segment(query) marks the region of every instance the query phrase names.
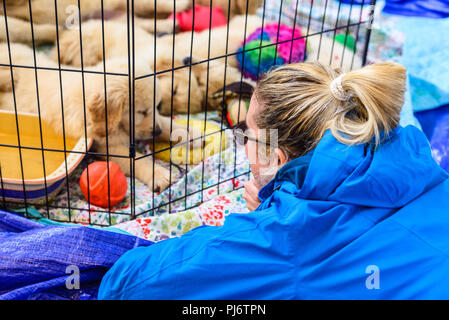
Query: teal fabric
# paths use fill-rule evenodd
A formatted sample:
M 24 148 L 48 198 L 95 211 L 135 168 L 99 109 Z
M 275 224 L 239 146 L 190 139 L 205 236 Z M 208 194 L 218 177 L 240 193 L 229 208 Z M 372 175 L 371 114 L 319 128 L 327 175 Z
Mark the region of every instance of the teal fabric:
M 406 34 L 406 40 L 404 45 L 403 54 L 400 61 L 407 69 L 409 75 L 410 85 L 411 99 L 414 111 L 420 111 L 435 108 L 449 103 L 449 43 L 448 39 L 449 25 L 449 18 L 441 19 L 437 19 L 410 17 L 402 17 L 398 19 L 397 28 Z
M 400 118 L 400 124 L 403 128 L 409 125 L 412 125 L 420 129 L 421 129 L 421 125 L 417 118 L 415 117 L 413 109 L 412 96 L 411 98 L 410 84 L 409 77 L 407 77 L 406 87 L 407 89 L 404 96 L 404 104 L 401 111 Z

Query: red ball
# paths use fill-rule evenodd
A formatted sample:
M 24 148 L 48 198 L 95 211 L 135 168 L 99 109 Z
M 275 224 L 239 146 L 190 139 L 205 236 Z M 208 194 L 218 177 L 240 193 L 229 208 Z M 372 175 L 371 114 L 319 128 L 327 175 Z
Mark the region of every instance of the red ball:
M 97 161 L 92 163 L 85 169 L 80 178 L 80 188 L 87 201 L 90 196 L 90 202 L 91 204 L 105 208 L 109 208 L 108 187 L 108 163 L 105 161 Z M 109 163 L 109 174 L 110 194 L 110 205 L 111 207 L 121 202 L 126 195 L 128 183 L 125 176 L 118 165 L 110 160 Z M 88 186 L 87 171 L 89 171 L 89 189 Z

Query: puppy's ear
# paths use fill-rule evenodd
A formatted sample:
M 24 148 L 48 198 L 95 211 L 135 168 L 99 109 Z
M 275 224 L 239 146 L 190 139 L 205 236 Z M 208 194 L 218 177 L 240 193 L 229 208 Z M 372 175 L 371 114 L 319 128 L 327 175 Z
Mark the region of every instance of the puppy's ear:
M 183 64 L 186 65 L 192 64 L 192 70 L 196 77 L 200 82 L 203 81 L 205 82 L 207 74 L 206 75 L 208 63 L 206 62 L 200 63 L 198 64 L 199 60 L 195 57 L 187 57 L 183 59 Z M 210 70 L 212 65 L 213 66 L 215 62 L 215 60 L 213 60 L 209 62 L 209 68 Z
M 112 133 L 117 129 L 121 121 L 124 108 L 129 102 L 129 94 L 128 77 L 115 77 L 112 79 L 108 79 L 107 84 L 107 99 L 105 99 L 104 89 L 102 86 L 100 90 L 92 92 L 87 98 L 87 106 L 90 116 L 92 129 L 96 135 L 103 137 Z M 106 125 L 106 116 L 107 118 L 107 128 Z
M 172 55 L 170 54 L 168 55 L 161 55 L 157 56 L 156 61 L 156 66 L 157 72 L 170 70 L 175 67 L 179 67 L 181 64 L 176 58 L 174 61 L 174 65 L 173 67 L 172 59 Z M 170 75 L 171 77 L 171 72 L 167 72 L 163 74 Z

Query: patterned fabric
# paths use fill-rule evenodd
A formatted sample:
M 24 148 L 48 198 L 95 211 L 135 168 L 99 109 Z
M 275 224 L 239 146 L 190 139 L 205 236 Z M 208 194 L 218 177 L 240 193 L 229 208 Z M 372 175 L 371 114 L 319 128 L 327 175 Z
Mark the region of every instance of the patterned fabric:
M 234 144 L 231 130 L 226 129 L 223 133 L 227 140 L 227 148 L 219 154 L 212 156 L 195 166 L 191 165 L 184 166 L 171 165 L 172 177 L 173 184 L 160 194 L 153 193 L 146 185 L 135 179 L 135 214 L 137 218 L 142 218 L 184 211 L 216 197 L 217 195 L 226 193 L 241 187 L 248 180 L 250 168 L 243 147 L 238 147 Z M 79 178 L 86 164 L 78 168 L 69 178 L 69 198 L 66 185 L 63 187 L 59 195 L 49 203 L 49 208 L 45 205 L 36 208 L 44 218 L 65 222 L 71 222 L 104 226 L 114 225 L 131 220 L 130 187 L 124 200 L 119 204 L 111 209 L 111 215 L 106 209 L 87 204 L 79 186 Z M 141 143 L 138 148 L 145 153 L 149 153 L 149 144 Z M 208 112 L 208 121 L 219 118 L 218 113 Z M 155 162 L 169 169 L 170 164 L 156 159 Z M 198 114 L 189 118 L 204 119 L 204 114 Z M 128 187 L 131 180 L 127 177 Z
M 246 203 L 242 197 L 243 189 L 241 189 L 222 195 L 217 196 L 211 200 L 202 204 L 198 207 L 181 212 L 169 214 L 167 213 L 153 217 L 141 218 L 131 221 L 122 223 L 114 226 L 114 227 L 122 230 L 141 238 L 156 242 L 173 237 L 178 237 L 199 226 L 205 225 L 216 226 L 222 226 L 227 216 L 231 213 L 247 213 Z

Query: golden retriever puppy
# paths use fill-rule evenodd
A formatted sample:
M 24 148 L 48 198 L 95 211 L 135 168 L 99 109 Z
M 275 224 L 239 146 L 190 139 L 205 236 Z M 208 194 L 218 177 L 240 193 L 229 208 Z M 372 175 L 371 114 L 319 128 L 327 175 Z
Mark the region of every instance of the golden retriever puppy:
M 209 42 L 209 30 L 199 32 L 195 32 L 192 43 L 192 32 L 184 32 L 175 35 L 175 63 L 173 67 L 176 68 L 181 65 L 179 61 L 183 61 L 183 64 L 188 64 L 185 59 L 190 57 L 190 52 L 192 52 L 192 69 L 195 74 L 204 96 L 203 101 L 207 100 L 208 107 L 215 109 L 220 107 L 212 97 L 216 91 L 221 89 L 234 82 L 240 82 L 242 77 L 235 54 L 245 39 L 245 20 L 247 25 L 247 36 L 262 25 L 262 20 L 258 17 L 254 15 L 240 15 L 234 17 L 229 24 L 229 34 L 227 26 L 212 29 L 210 32 L 210 45 Z M 158 38 L 158 48 L 165 48 L 173 46 L 173 34 L 168 34 Z
M 134 0 L 134 12 L 137 16 L 144 17 L 151 17 L 155 11 L 162 13 L 172 13 L 174 8 L 174 2 L 176 2 L 176 10 L 181 11 L 189 8 L 189 0 L 170 0 L 156 1 L 157 8 L 154 0 Z M 31 0 L 32 16 L 34 23 L 40 24 L 53 23 L 55 20 L 55 0 Z M 14 17 L 30 21 L 29 0 L 0 0 L 0 12 L 4 14 L 3 3 L 6 5 L 6 14 L 10 17 Z M 67 22 L 73 19 L 74 10 L 78 10 L 78 0 L 57 0 L 58 23 L 61 27 Z M 102 9 L 100 0 L 80 0 L 80 11 L 81 17 L 86 18 L 97 15 Z M 127 11 L 127 0 L 103 0 L 103 9 L 105 12 L 116 11 Z
M 136 26 L 134 31 L 135 47 L 135 57 L 146 62 L 151 69 L 160 72 L 158 76 L 162 98 L 160 109 L 161 114 L 170 115 L 173 98 L 173 113 L 197 112 L 202 111 L 203 95 L 194 73 L 187 68 L 181 68 L 173 72 L 167 72 L 172 66 L 172 44 L 162 43 L 153 35 Z M 82 25 L 83 66 L 94 66 L 105 58 L 128 57 L 128 47 L 127 43 L 129 38 L 127 25 L 116 21 L 105 21 L 104 26 L 104 44 L 106 57 L 103 57 L 103 39 L 102 22 L 98 20 L 90 20 Z M 61 33 L 59 50 L 61 63 L 78 67 L 81 67 L 81 53 L 79 32 L 78 28 L 72 28 Z M 58 57 L 57 47 L 52 51 L 52 58 L 57 61 Z M 175 61 L 175 66 L 182 66 L 182 60 L 184 56 Z M 145 76 L 146 74 L 136 71 L 136 77 Z M 157 52 L 155 57 L 155 38 Z M 173 78 L 173 89 L 172 86 L 172 76 Z
M 223 60 L 213 60 L 209 61 L 209 65 L 207 62 L 197 63 L 198 61 L 193 60 L 193 65 L 192 69 L 198 79 L 198 84 L 201 89 L 207 96 L 207 107 L 211 109 L 219 109 L 223 101 L 219 100 L 213 98 L 216 92 L 221 90 L 226 86 L 234 82 L 240 82 L 241 80 L 247 82 L 252 83 L 252 81 L 242 77 L 242 73 L 238 69 L 225 64 Z
M 170 115 L 173 100 L 173 113 L 199 112 L 203 109 L 206 98 L 206 94 L 209 95 L 233 82 L 240 81 L 241 77 L 240 71 L 236 68 L 237 62 L 234 56 L 210 61 L 209 66 L 209 75 L 207 76 L 207 63 L 194 64 L 190 70 L 190 61 L 197 62 L 207 60 L 208 42 L 208 31 L 193 34 L 192 60 L 190 56 L 190 52 L 192 32 L 186 32 L 175 36 L 176 41 L 173 51 L 173 38 L 172 34 L 157 38 L 140 28 L 136 27 L 134 35 L 136 56 L 147 60 L 153 69 L 159 72 L 158 76 L 161 83 L 162 97 L 161 114 Z M 103 59 L 102 21 L 92 20 L 83 24 L 83 65 L 94 65 Z M 115 57 L 124 57 L 128 55 L 128 48 L 126 44 L 128 39 L 127 25 L 117 22 L 109 21 L 104 24 L 104 37 L 106 58 Z M 74 28 L 61 33 L 60 40 L 60 61 L 64 64 L 81 66 L 81 53 L 79 41 L 79 31 Z M 238 16 L 233 19 L 230 25 L 230 32 L 228 53 L 235 52 L 243 41 L 244 34 L 240 27 L 245 16 Z M 212 29 L 211 58 L 225 54 L 226 27 Z M 248 16 L 248 31 L 255 29 L 261 24 L 261 20 L 254 16 Z M 55 49 L 53 53 L 53 58 L 57 59 Z M 176 68 L 175 72 L 167 71 Z M 229 63 L 226 67 L 225 63 L 226 59 Z M 172 91 L 172 75 L 174 79 Z M 226 70 L 226 82 L 224 75 Z M 154 55 L 156 51 L 156 60 Z
M 79 24 L 79 14 L 83 21 L 93 18 L 99 19 L 103 16 L 105 20 L 118 20 L 126 23 L 127 19 L 127 0 L 103 0 L 103 15 L 102 13 L 100 0 L 80 0 L 80 10 L 78 10 L 78 0 L 57 0 L 58 26 L 61 30 L 65 28 L 70 28 Z M 161 13 L 168 14 L 172 12 L 174 8 L 174 1 L 176 2 L 176 10 L 179 11 L 187 9 L 189 5 L 189 0 L 170 0 L 157 1 L 157 7 L 155 8 L 155 2 L 151 0 L 134 0 L 134 12 L 135 14 L 134 23 L 149 32 L 171 32 L 176 27 L 173 19 L 158 19 L 156 25 L 154 19 L 149 17 L 154 17 L 155 9 Z M 32 43 L 32 35 L 29 21 L 31 20 L 28 0 L 0 0 L 0 12 L 2 15 L 0 21 L 0 41 L 6 41 L 6 23 L 4 17 L 4 10 L 3 6 L 5 2 L 10 35 L 9 36 L 11 42 Z M 55 0 L 32 0 L 31 5 L 34 34 L 35 43 L 51 43 L 56 42 Z
M 129 77 L 119 75 L 106 75 L 106 89 L 102 63 L 87 69 L 84 75 L 84 92 L 81 72 L 61 71 L 61 79 L 57 70 L 38 69 L 36 74 L 33 68 L 13 68 L 16 107 L 19 112 L 40 113 L 43 120 L 51 124 L 56 131 L 75 138 L 83 137 L 87 127 L 87 136 L 94 139 L 94 145 L 97 152 L 110 155 L 109 159 L 117 163 L 126 175 L 130 175 L 130 160 L 122 157 L 129 157 L 129 135 L 130 129 L 129 108 Z M 154 139 L 153 132 L 166 140 L 170 139 L 170 119 L 160 116 L 154 105 L 160 103 L 161 96 L 155 88 L 159 83 L 151 77 L 135 81 L 134 130 L 136 139 Z M 155 163 L 153 173 L 153 162 L 151 157 L 144 157 L 136 161 L 135 173 L 136 178 L 158 191 L 165 189 L 169 184 L 169 171 Z M 11 44 L 12 63 L 16 65 L 33 66 L 33 50 L 23 45 Z M 115 72 L 126 73 L 128 69 L 128 58 L 106 60 L 108 67 Z M 11 87 L 10 67 L 0 67 L 0 88 L 7 90 Z M 186 127 L 173 123 L 173 132 L 178 139 L 174 143 L 186 141 Z M 36 57 L 38 66 L 58 68 L 58 64 L 37 52 Z M 15 109 L 11 94 L 1 95 L 0 107 L 4 109 Z M 135 67 L 136 71 L 143 73 L 152 73 L 150 66 L 137 58 Z M 8 46 L 0 44 L 0 63 L 9 64 Z M 200 136 L 195 130 L 191 130 L 190 137 Z M 37 93 L 36 80 L 39 88 Z M 136 157 L 143 157 L 141 153 Z
M 47 43 L 51 43 L 56 41 L 56 29 L 54 25 L 48 24 L 39 24 L 33 25 L 33 29 L 34 35 L 32 34 L 31 29 L 31 23 L 23 20 L 12 17 L 8 17 L 7 19 L 9 35 L 10 42 L 28 43 L 32 43 L 33 35 L 36 44 Z M 7 39 L 5 16 L 0 15 L 0 42 L 6 42 L 8 38 Z

